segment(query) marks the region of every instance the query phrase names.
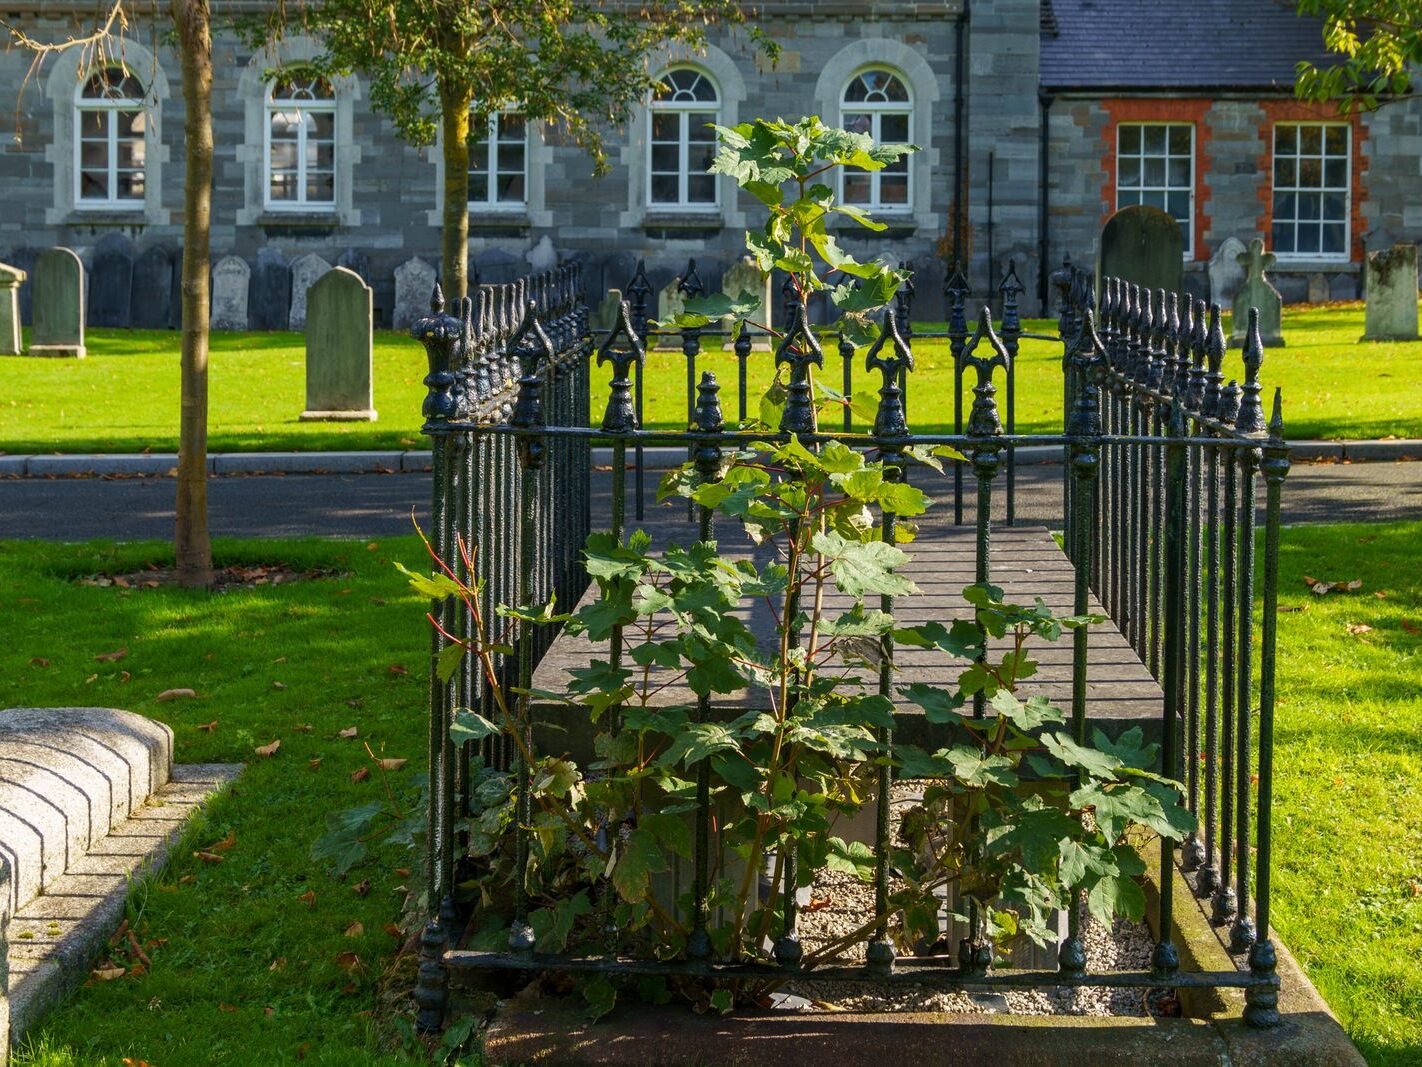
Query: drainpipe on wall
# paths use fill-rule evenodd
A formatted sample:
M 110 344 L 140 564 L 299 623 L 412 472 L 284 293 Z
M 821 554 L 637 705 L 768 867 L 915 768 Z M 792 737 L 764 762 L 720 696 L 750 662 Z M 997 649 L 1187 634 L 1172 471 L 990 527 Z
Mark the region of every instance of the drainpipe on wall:
M 970 0 L 963 0 L 963 9 L 957 19 L 955 29 L 954 118 L 954 148 L 953 191 L 949 206 L 953 213 L 952 224 L 954 268 L 965 267 L 963 251 L 963 219 L 966 208 L 966 193 L 963 180 L 963 172 L 965 156 L 963 134 L 965 123 L 966 92 L 965 81 L 966 62 L 965 58 L 966 34 L 970 17 Z
M 1038 256 L 1039 266 L 1037 286 L 1040 312 L 1044 317 L 1048 314 L 1049 300 L 1049 266 L 1048 262 L 1049 246 L 1048 228 L 1049 224 L 1049 113 L 1055 97 L 1050 92 L 1039 91 L 1040 114 L 1039 145 L 1039 164 L 1040 174 Z

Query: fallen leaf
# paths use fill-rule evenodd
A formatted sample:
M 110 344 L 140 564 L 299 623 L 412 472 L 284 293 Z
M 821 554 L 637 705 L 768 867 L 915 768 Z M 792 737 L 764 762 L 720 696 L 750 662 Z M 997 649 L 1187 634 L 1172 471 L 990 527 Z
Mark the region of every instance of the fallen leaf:
M 361 922 L 357 921 L 349 925 L 344 931 L 344 936 L 348 938 L 353 938 L 362 936 L 364 932 L 364 927 Z
M 234 1005 L 227 1003 L 219 1003 L 219 1009 L 225 1013 L 237 1013 L 239 1009 Z
M 35 656 L 30 661 L 31 666 L 42 668 L 46 668 L 50 666 L 50 662 L 47 658 Z
M 1372 632 L 1372 626 L 1362 623 L 1346 623 L 1347 632 L 1352 635 L 1358 636 Z
M 276 658 L 272 662 L 275 664 L 279 664 L 287 662 L 287 656 L 281 656 Z
M 309 769 L 315 770 L 319 768 L 322 761 L 318 756 L 317 758 L 311 758 L 308 763 Z
M 115 980 L 122 977 L 126 974 L 126 968 L 119 966 L 101 966 L 95 968 L 92 972 L 93 977 L 99 981 L 105 982 Z
M 312 733 L 315 727 L 310 724 L 297 724 L 292 727 L 292 731 L 300 733 Z
M 1400 626 L 1403 631 L 1411 635 L 1417 635 L 1422 634 L 1422 627 L 1408 620 L 1405 619 L 1400 621 Z
M 345 702 L 348 707 L 355 708 L 361 708 L 363 703 L 361 699 L 357 698 L 348 698 Z
M 218 853 L 224 853 L 231 850 L 236 844 L 235 828 L 223 839 L 206 847 L 206 851 Z
M 122 576 L 117 576 L 113 578 L 113 584 L 121 588 L 126 589 L 131 588 L 131 584 L 127 579 Z
M 92 674 L 85 679 L 85 684 L 91 684 L 99 678 L 98 674 Z
M 198 724 L 196 727 L 197 730 L 213 733 L 218 725 L 218 720 L 213 720 L 206 724 Z
M 1387 595 L 1386 591 L 1380 590 L 1376 590 L 1373 594 L 1375 598 L 1380 599 L 1386 599 Z
M 390 664 L 387 669 L 392 674 L 403 676 L 409 674 L 409 669 L 400 664 Z
M 269 971 L 279 971 L 284 969 L 287 963 L 286 957 L 278 957 L 273 959 L 269 967 Z
M 1334 581 L 1319 579 L 1305 575 L 1303 580 L 1313 594 L 1320 596 L 1333 592 L 1355 592 L 1362 588 L 1363 583 L 1361 579 L 1355 579 L 1344 581 Z
M 399 939 L 403 937 L 403 931 L 393 922 L 384 924 L 383 931 L 392 937 Z
M 125 1057 L 121 1062 L 126 1067 L 153 1067 L 147 1060 Z
M 116 662 L 125 658 L 128 654 L 128 648 L 124 647 L 111 652 L 97 655 L 93 658 L 98 662 Z
M 208 863 L 221 863 L 225 861 L 222 855 L 209 851 L 198 850 L 193 853 L 194 857 Z
M 274 1009 L 270 1006 L 266 1006 L 264 1009 L 264 1016 L 270 1017 L 274 1013 Z
M 351 726 L 338 732 L 339 737 L 348 739 L 357 737 L 358 729 L 356 726 Z
M 373 552 L 378 550 L 379 546 L 379 542 L 371 542 L 366 545 L 366 550 Z
M 316 899 L 316 895 L 313 890 L 309 890 L 297 898 L 299 902 L 305 903 L 309 907 L 313 907 Z
M 298 1046 L 296 1052 L 298 1059 L 304 1059 L 312 1046 L 311 1042 L 307 1041 Z
M 191 884 L 197 880 L 194 875 L 189 874 L 180 877 L 179 884 Z
M 270 743 L 263 746 L 259 746 L 254 749 L 255 753 L 264 757 L 270 757 L 274 755 L 280 747 L 280 739 L 275 739 Z
M 122 683 L 126 683 L 131 680 L 132 675 L 128 670 L 124 670 L 120 672 L 119 679 Z
M 362 965 L 358 955 L 355 952 L 347 951 L 337 955 L 336 960 L 337 964 L 343 969 L 351 973 L 355 973 L 361 969 Z
M 355 771 L 349 776 L 352 783 L 358 783 L 369 777 L 369 768 L 365 767 L 361 767 Z
M 403 867 L 393 869 L 397 877 L 408 877 L 411 873 L 411 869 Z
M 158 702 L 164 702 L 178 699 L 195 698 L 196 694 L 194 690 L 190 688 L 172 688 L 161 692 L 154 698 Z
M 284 690 L 288 687 L 283 683 L 279 681 L 274 680 L 272 684 L 274 689 L 279 690 Z
M 827 895 L 823 897 L 814 897 L 804 909 L 808 912 L 815 912 L 832 906 L 833 902 L 833 898 Z
M 1333 779 L 1333 785 L 1341 787 L 1344 783 L 1344 779 L 1340 776 L 1335 776 Z
M 364 896 L 369 893 L 371 886 L 369 879 L 364 879 L 352 887 L 354 893 L 358 896 Z
M 379 768 L 385 771 L 399 770 L 409 761 L 405 758 L 383 758 L 378 760 Z

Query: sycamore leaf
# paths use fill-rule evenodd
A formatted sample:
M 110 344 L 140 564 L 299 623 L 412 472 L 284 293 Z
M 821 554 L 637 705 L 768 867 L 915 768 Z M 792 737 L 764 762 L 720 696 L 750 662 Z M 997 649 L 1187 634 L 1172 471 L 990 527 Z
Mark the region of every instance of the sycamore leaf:
M 156 702 L 167 702 L 173 700 L 195 698 L 196 694 L 194 690 L 190 688 L 171 688 L 161 692 L 154 698 Z
M 269 757 L 274 756 L 279 749 L 281 745 L 280 739 L 275 739 L 268 744 L 256 747 L 254 750 L 257 755 L 265 757 Z

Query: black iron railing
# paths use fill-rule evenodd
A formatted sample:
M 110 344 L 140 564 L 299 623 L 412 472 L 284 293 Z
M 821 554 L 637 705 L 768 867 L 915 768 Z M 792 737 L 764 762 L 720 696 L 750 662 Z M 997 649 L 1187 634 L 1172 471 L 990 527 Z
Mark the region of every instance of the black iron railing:
M 859 434 L 815 425 L 812 374 L 825 357 L 802 304 L 791 308 L 775 358 L 790 369 L 780 431 L 813 446 L 833 439 L 901 465 L 910 446 L 951 444 L 966 456 L 953 470 L 956 485 L 973 482 L 976 579 L 994 579 L 993 505 L 999 479 L 1015 447 L 1049 444 L 1067 453 L 1064 541 L 1074 568 L 1073 611 L 1087 615 L 1099 600 L 1160 684 L 1161 773 L 1182 781 L 1200 826 L 1178 858 L 1248 963 L 1235 969 L 1185 973 L 1174 942 L 1176 848 L 1163 839 L 1155 954 L 1147 970 L 1091 971 L 1074 907 L 1056 970 L 994 969 L 972 929 L 960 953 L 896 958 L 886 940 L 889 770 L 879 777 L 874 841 L 879 925 L 867 940 L 866 964 L 816 968 L 814 977 L 962 988 L 1005 986 L 1237 987 L 1246 990 L 1246 1021 L 1261 1027 L 1276 1023 L 1278 986 L 1268 922 L 1279 497 L 1288 462 L 1276 395 L 1273 423 L 1264 423 L 1258 375 L 1262 349 L 1253 330 L 1244 352 L 1245 385 L 1222 385 L 1218 311 L 1106 278 L 1099 309 L 1087 276 L 1067 265 L 1053 277 L 1062 295 L 1065 425 L 1061 434 L 1019 436 L 1001 422 L 995 379 L 1013 382 L 1016 294 L 1006 279 L 1001 333 L 984 306 L 970 335 L 962 285 L 951 279 L 949 339 L 958 383 L 971 383 L 971 405 L 958 404 L 954 434 L 912 435 L 904 385 L 911 377 L 913 339 L 904 304 L 885 313 L 882 336 L 865 363 L 883 377 L 874 429 Z M 687 363 L 688 425 L 684 430 L 639 430 L 649 287 L 640 269 L 596 358 L 610 376 L 608 405 L 598 426 L 589 425 L 588 399 L 593 347 L 574 273 L 560 271 L 515 287 L 483 287 L 457 318 L 445 315 L 439 301 L 414 331 L 430 353 L 425 427 L 434 447 L 434 547 L 450 569 L 482 578 L 486 619 L 498 603 L 575 602 L 585 586 L 576 553 L 589 527 L 589 447 L 594 438 L 611 441 L 611 532 L 624 533 L 629 487 L 640 502 L 641 467 L 626 460 L 650 445 L 684 448 L 704 477 L 713 478 L 725 454 L 767 433 L 725 428 L 714 378 L 695 373 L 702 330 L 680 335 Z M 479 968 L 761 977 L 797 971 L 794 869 L 784 871 L 782 936 L 763 962 L 717 962 L 692 946 L 685 958 L 655 959 L 608 953 L 580 957 L 535 955 L 522 895 L 504 952 L 477 952 L 454 946 L 456 832 L 471 758 L 515 768 L 522 814 L 527 802 L 527 754 L 492 745 L 460 751 L 448 739 L 452 709 L 488 701 L 470 665 L 444 683 L 435 670 L 446 641 L 436 632 L 431 673 L 429 899 L 418 994 L 423 1027 L 439 1026 L 449 969 Z M 689 930 L 704 930 L 711 810 L 704 783 L 697 792 Z M 524 625 L 509 635 L 514 651 L 500 661 L 504 684 L 527 693 L 550 630 Z M 1069 722 L 1077 740 L 1085 743 L 1092 633 L 1074 629 Z M 1255 483 L 1266 482 L 1264 567 L 1255 582 Z M 739 415 L 745 417 L 749 339 L 737 339 Z M 431 611 L 451 635 L 470 632 L 450 599 Z M 529 862 L 529 823 L 519 818 L 515 867 Z M 710 509 L 699 508 L 699 538 L 714 536 Z M 1255 592 L 1263 593 L 1263 626 L 1255 636 Z M 846 392 L 853 391 L 852 348 L 844 355 Z M 1252 663 L 1260 663 L 1257 724 Z

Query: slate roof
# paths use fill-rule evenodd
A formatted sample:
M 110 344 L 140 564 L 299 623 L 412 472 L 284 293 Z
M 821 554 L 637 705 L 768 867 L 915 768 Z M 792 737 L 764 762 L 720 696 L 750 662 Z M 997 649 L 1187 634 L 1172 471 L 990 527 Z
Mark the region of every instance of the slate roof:
M 1292 0 L 1043 0 L 1040 79 L 1043 89 L 1117 89 L 1134 91 L 1208 89 L 1292 90 L 1297 61 L 1336 62 L 1323 46 L 1320 20 L 1298 16 Z

